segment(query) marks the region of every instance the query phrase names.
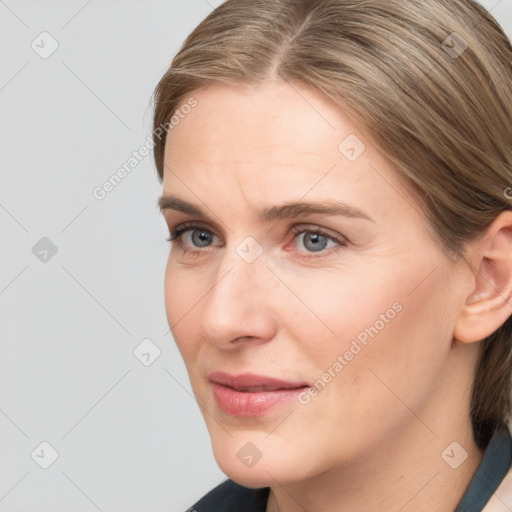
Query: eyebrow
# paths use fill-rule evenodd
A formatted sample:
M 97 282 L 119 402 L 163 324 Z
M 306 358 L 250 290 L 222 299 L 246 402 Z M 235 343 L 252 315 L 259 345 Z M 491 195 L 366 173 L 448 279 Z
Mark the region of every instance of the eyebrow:
M 303 215 L 312 214 L 320 214 L 363 219 L 376 222 L 364 212 L 356 207 L 341 202 L 333 201 L 312 202 L 296 201 L 292 201 L 262 209 L 259 213 L 259 219 L 263 221 L 269 221 L 279 219 L 295 218 Z M 162 195 L 158 200 L 158 207 L 162 213 L 166 210 L 173 210 L 198 217 L 206 220 L 209 217 L 199 207 L 176 196 L 170 195 Z

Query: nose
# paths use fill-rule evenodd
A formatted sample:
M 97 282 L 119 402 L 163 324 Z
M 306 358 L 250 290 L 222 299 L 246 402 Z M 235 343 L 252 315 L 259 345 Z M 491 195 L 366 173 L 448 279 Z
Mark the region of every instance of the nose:
M 265 264 L 265 258 L 262 254 L 256 261 L 249 263 L 238 254 L 235 249 L 226 247 L 222 260 L 211 274 L 212 278 L 209 290 L 202 301 L 202 310 L 200 318 L 200 328 L 204 337 L 212 343 L 225 350 L 235 349 L 248 343 L 259 344 L 267 342 L 275 336 L 277 322 L 273 300 L 272 288 L 275 284 L 272 279 L 272 274 Z

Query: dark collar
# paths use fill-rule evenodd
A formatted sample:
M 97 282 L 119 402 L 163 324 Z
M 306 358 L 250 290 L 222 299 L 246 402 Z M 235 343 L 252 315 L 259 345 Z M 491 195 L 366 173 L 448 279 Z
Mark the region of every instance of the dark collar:
M 270 488 L 252 489 L 240 485 L 231 480 L 226 480 L 207 494 L 203 498 L 186 512 L 266 512 L 267 505 Z
M 504 422 L 500 422 L 487 447 L 480 463 L 465 493 L 454 512 L 481 512 L 501 483 L 511 467 L 512 461 L 512 440 L 510 432 L 507 426 Z
M 454 512 L 481 512 L 500 484 L 511 467 L 512 461 L 512 440 L 510 432 L 506 424 L 501 422 L 489 442 L 482 459 L 465 493 Z M 212 490 L 188 510 L 192 512 L 266 512 L 267 505 L 270 488 L 251 489 L 240 485 L 228 479 Z

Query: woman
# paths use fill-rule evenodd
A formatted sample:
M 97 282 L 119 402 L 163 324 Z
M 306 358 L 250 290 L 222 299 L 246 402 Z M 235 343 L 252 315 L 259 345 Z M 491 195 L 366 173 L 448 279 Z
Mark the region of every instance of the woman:
M 427 511 L 446 512 L 511 510 L 509 487 L 512 447 L 509 429 L 512 326 L 512 214 L 509 190 L 512 185 L 512 49 L 500 26 L 483 8 L 471 0 L 229 0 L 209 15 L 189 36 L 155 91 L 154 156 L 164 192 L 158 203 L 170 229 L 172 243 L 165 278 L 166 309 L 172 333 L 182 355 L 210 435 L 215 459 L 228 479 L 197 502 L 190 511 Z

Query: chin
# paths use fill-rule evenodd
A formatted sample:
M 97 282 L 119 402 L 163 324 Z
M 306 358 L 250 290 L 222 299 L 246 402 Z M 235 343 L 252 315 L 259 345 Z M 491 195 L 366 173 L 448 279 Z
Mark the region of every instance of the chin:
M 307 472 L 308 468 L 304 466 L 304 459 L 297 457 L 271 446 L 263 441 L 257 445 L 245 439 L 238 439 L 236 435 L 229 443 L 213 443 L 214 457 L 220 469 L 227 477 L 241 485 L 251 488 L 271 487 L 277 483 L 284 484 L 300 481 L 310 476 Z
M 264 469 L 253 473 L 253 469 L 243 469 L 237 468 L 235 469 L 230 466 L 225 468 L 220 466 L 221 470 L 226 474 L 226 476 L 240 485 L 254 489 L 273 486 L 280 479 L 273 479 Z

